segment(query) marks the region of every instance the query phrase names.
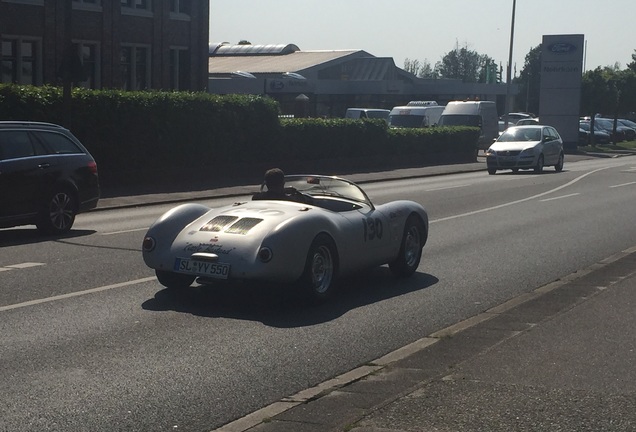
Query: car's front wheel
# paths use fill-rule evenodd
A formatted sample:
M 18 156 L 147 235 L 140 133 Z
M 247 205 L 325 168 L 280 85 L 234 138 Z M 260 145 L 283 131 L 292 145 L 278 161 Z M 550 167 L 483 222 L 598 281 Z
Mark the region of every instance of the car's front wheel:
M 564 164 L 564 156 L 562 152 L 559 156 L 559 159 L 556 165 L 555 166 L 555 170 L 556 172 L 560 172 L 563 170 Z
M 53 193 L 49 198 L 45 206 L 42 210 L 38 218 L 36 225 L 38 230 L 46 234 L 61 234 L 70 230 L 74 222 L 77 211 L 77 202 L 75 196 L 67 190 L 62 189 Z
M 189 287 L 195 280 L 195 276 L 166 271 L 159 270 L 155 270 L 156 276 L 160 284 L 170 289 L 184 289 Z
M 335 290 L 337 270 L 337 254 L 335 245 L 331 237 L 325 234 L 319 234 L 313 241 L 309 249 L 306 260 L 304 271 L 299 281 L 301 288 L 308 299 L 312 301 L 323 301 L 330 297 Z
M 543 155 L 540 155 L 536 166 L 534 167 L 534 171 L 536 174 L 540 174 L 543 172 L 544 164 L 544 159 Z
M 497 170 L 496 168 L 488 168 L 488 173 L 489 175 L 493 175 L 496 174 Z
M 397 277 L 407 277 L 411 275 L 415 272 L 419 265 L 421 258 L 424 241 L 426 235 L 421 221 L 415 216 L 411 215 L 407 220 L 404 229 L 403 236 L 398 256 L 395 261 L 388 264 L 390 269 Z

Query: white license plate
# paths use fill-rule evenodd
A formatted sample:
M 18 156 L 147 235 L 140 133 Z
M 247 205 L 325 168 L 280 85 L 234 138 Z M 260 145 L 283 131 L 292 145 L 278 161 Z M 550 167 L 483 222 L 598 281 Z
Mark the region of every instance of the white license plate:
M 176 258 L 173 270 L 177 272 L 193 274 L 220 279 L 228 279 L 230 268 L 230 264 L 220 263 L 215 263 L 191 260 L 184 258 Z

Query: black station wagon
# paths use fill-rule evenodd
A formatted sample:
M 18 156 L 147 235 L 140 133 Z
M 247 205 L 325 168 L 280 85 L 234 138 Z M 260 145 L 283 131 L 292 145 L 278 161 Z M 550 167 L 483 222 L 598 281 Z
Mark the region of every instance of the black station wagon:
M 100 196 L 100 192 L 96 162 L 88 151 L 72 133 L 63 127 L 49 123 L 8 121 L 0 121 L 0 228 L 35 224 L 40 231 L 47 234 L 60 234 L 70 230 L 78 213 L 87 211 L 96 207 Z

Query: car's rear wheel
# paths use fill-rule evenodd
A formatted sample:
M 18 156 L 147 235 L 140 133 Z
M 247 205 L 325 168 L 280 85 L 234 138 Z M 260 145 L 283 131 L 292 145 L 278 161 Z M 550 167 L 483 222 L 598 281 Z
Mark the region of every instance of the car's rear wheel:
M 556 172 L 560 172 L 563 170 L 564 162 L 564 156 L 562 152 L 559 156 L 559 159 L 556 165 L 555 166 L 555 170 Z
M 189 287 L 195 280 L 195 276 L 166 271 L 159 270 L 155 270 L 156 276 L 160 284 L 170 289 L 184 289 Z
M 337 270 L 337 254 L 335 245 L 331 237 L 325 234 L 319 234 L 313 241 L 309 249 L 303 274 L 300 279 L 301 288 L 310 301 L 321 301 L 325 300 L 331 296 L 335 290 Z
M 397 259 L 389 264 L 390 269 L 397 277 L 407 277 L 412 275 L 418 267 L 421 259 L 422 251 L 424 244 L 425 235 L 424 228 L 420 220 L 416 216 L 412 215 L 407 220 L 404 229 L 402 241 Z
M 497 169 L 495 168 L 488 168 L 488 174 L 490 175 L 494 175 L 497 171 Z
M 78 207 L 76 198 L 72 193 L 65 189 L 61 189 L 53 193 L 47 201 L 46 205 L 42 210 L 39 216 L 36 225 L 41 232 L 48 234 L 61 234 L 70 230 L 74 222 Z
M 540 155 L 536 166 L 534 168 L 534 172 L 537 174 L 541 174 L 543 171 L 544 163 L 544 159 L 543 155 Z

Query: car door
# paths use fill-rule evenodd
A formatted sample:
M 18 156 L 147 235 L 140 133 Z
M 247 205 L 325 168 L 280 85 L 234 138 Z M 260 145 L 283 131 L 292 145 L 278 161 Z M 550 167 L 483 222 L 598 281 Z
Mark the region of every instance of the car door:
M 552 165 L 556 163 L 555 158 L 555 147 L 554 142 L 556 138 L 551 132 L 549 127 L 543 127 L 542 136 L 542 151 L 544 158 L 544 165 Z
M 351 222 L 351 226 L 353 230 L 353 240 L 349 248 L 355 256 L 352 261 L 356 263 L 355 267 L 361 267 L 380 264 L 384 263 L 391 254 L 391 226 L 388 217 L 383 213 L 374 208 L 363 206 L 358 210 L 340 213 Z
M 43 177 L 44 171 L 41 166 L 41 159 L 43 151 L 34 141 L 27 130 L 1 130 L 0 135 L 0 200 L 2 204 L 0 208 L 0 218 L 11 219 L 15 217 L 34 214 L 38 211 L 41 194 L 41 190 L 44 185 Z

